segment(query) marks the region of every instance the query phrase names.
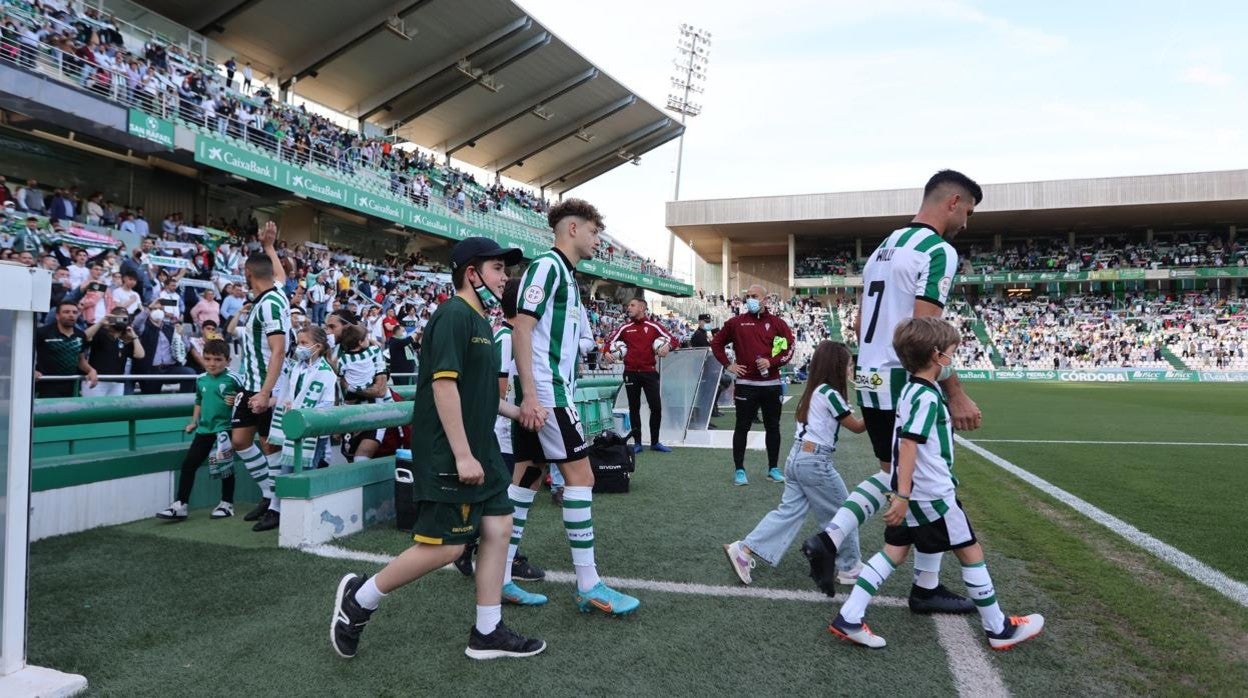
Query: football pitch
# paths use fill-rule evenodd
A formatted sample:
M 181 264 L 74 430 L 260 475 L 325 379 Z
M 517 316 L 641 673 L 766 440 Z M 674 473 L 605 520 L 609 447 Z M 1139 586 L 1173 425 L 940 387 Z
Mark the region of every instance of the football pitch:
M 838 605 L 815 593 L 796 545 L 774 570 L 760 562 L 751 588 L 738 584 L 720 545 L 743 537 L 779 499 L 782 486 L 763 481 L 764 454 L 748 453 L 749 487 L 733 487 L 728 451 L 687 448 L 668 455 L 643 453 L 629 495 L 597 495 L 594 512 L 599 571 L 643 602 L 639 613 L 623 620 L 579 614 L 572 601 L 571 563 L 558 509 L 542 494 L 531 511 L 522 548 L 531 561 L 551 571 L 548 582 L 521 584 L 552 599 L 544 608 L 503 608 L 508 625 L 548 640 L 548 652 L 534 659 L 475 663 L 463 656 L 474 605 L 471 581 L 447 569 L 387 597 L 367 628 L 356 660 L 341 661 L 328 646 L 329 615 L 336 581 L 346 571 L 372 572 L 407 546 L 407 537 L 391 528 L 370 529 L 320 552 L 347 560 L 276 548 L 276 533 L 252 534 L 240 519 L 213 522 L 199 510 L 183 525 L 146 521 L 42 541 L 31 549 L 29 661 L 88 676 L 93 695 L 205 695 L 252 692 L 286 695 L 478 695 L 494 693 L 565 695 L 882 695 L 1245 694 L 1248 690 L 1248 609 L 1234 595 L 1248 579 L 1248 538 L 1238 521 L 1245 513 L 1241 493 L 1248 489 L 1248 386 L 976 383 L 967 386 L 985 413 L 984 428 L 964 435 L 984 456 L 962 443 L 956 453 L 961 496 L 984 548 L 1006 614 L 1043 613 L 1048 621 L 1043 636 L 1008 653 L 989 653 L 977 617 L 916 617 L 903 607 L 911 570 L 908 563 L 887 581 L 866 619 L 889 646 L 877 652 L 850 646 L 825 631 Z M 1094 508 L 1222 576 L 1200 579 L 1086 515 Z M 876 469 L 865 435 L 843 434 L 836 464 L 850 487 Z M 1000 465 L 1023 470 L 1084 502 L 1079 511 Z M 871 520 L 861 532 L 864 559 L 882 546 L 882 523 Z M 943 582 L 961 592 L 956 561 L 947 556 Z M 784 453 L 792 442 L 792 399 L 783 421 Z M 809 518 L 797 540 L 816 529 Z

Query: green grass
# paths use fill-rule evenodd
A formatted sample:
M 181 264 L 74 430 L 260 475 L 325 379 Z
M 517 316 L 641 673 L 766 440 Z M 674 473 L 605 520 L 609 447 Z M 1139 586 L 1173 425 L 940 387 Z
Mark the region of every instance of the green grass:
M 525 585 L 552 598 L 544 609 L 503 609 L 508 624 L 549 641 L 548 653 L 532 660 L 474 663 L 461 655 L 473 614 L 472 582 L 453 572 L 438 572 L 390 596 L 367 629 L 358 658 L 342 662 L 327 646 L 329 608 L 337 579 L 346 571 L 374 572 L 377 567 L 275 549 L 275 534 L 253 535 L 239 519 L 212 523 L 202 510 L 184 525 L 144 522 L 42 541 L 31 547 L 30 662 L 87 675 L 95 695 L 207 695 L 248 691 L 295 695 L 478 695 L 503 691 L 557 695 L 908 695 L 953 693 L 953 679 L 932 620 L 883 606 L 869 610 L 869 623 L 890 642 L 888 649 L 871 653 L 834 640 L 823 628 L 837 605 L 638 592 L 643 604 L 637 616 L 619 620 L 576 613 L 568 584 Z M 1040 612 L 1049 620 L 1044 636 L 1015 651 L 988 657 L 1015 695 L 1244 694 L 1248 686 L 1248 612 L 1192 581 L 978 457 L 959 450 L 962 496 L 985 548 L 1000 598 L 1007 613 Z M 752 451 L 747 462 L 754 485 L 731 487 L 731 459 L 725 451 L 682 449 L 671 455 L 643 453 L 631 494 L 598 496 L 594 511 L 599 565 L 605 575 L 724 585 L 737 585 L 719 545 L 741 537 L 778 501 L 782 487 L 762 482 L 763 455 Z M 1066 403 L 1054 386 L 1017 385 L 1006 392 L 972 387 L 998 438 L 1040 438 L 1021 416 L 1008 432 L 1005 410 Z M 554 570 L 572 569 L 558 511 L 543 494 L 532 510 L 523 547 L 533 562 Z M 761 564 L 754 574 L 757 587 L 809 590 L 804 561 L 794 548 L 774 570 Z M 848 435 L 838 453 L 838 468 L 852 485 L 876 468 L 865 436 Z M 394 554 L 406 547 L 407 537 L 392 529 L 376 528 L 341 541 L 343 547 Z M 880 549 L 883 527 L 872 521 L 861 531 L 864 557 Z M 883 595 L 904 596 L 910 581 L 905 565 L 884 585 Z M 961 587 L 951 556 L 943 578 L 956 590 Z M 1085 478 L 1061 486 L 1089 499 Z M 783 423 L 785 452 L 791 442 L 791 401 Z M 1220 541 L 1242 548 L 1233 530 L 1222 527 Z M 1089 412 L 1071 412 L 1072 427 L 1084 428 Z M 1163 463 L 1180 472 L 1203 464 Z M 1121 401 L 1123 415 L 1136 401 Z M 809 519 L 801 536 L 816 528 Z
M 1093 444 L 1032 444 L 984 442 L 981 446 L 1241 581 L 1248 581 L 1248 556 L 1244 552 L 1245 536 L 1228 539 L 1227 514 L 1231 501 L 1215 493 L 1248 492 L 1248 447 Z M 1248 443 L 1248 385 L 1134 384 L 1044 384 L 976 383 L 967 387 L 985 414 L 983 429 L 963 435 L 974 441 L 981 439 Z

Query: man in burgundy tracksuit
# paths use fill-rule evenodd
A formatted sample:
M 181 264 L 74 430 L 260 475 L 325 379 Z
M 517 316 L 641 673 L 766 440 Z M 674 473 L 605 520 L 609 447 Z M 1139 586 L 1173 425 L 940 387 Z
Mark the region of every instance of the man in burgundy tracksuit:
M 779 369 L 791 360 L 794 342 L 792 331 L 783 320 L 769 312 L 762 304 L 767 292 L 763 287 L 754 284 L 745 293 L 746 312 L 729 319 L 714 336 L 711 345 L 715 357 L 736 378 L 735 393 L 736 420 L 733 440 L 734 484 L 748 485 L 744 467 L 744 459 L 747 436 L 758 410 L 762 409 L 768 462 L 768 480 L 781 483 L 785 480 L 778 466 L 781 437 L 779 427 L 781 408 L 781 389 Z M 724 348 L 732 344 L 736 362 L 730 361 Z M 779 346 L 775 338 L 784 338 Z
M 642 451 L 640 416 L 640 397 L 644 389 L 649 412 L 650 450 L 666 453 L 672 450 L 659 441 L 661 415 L 660 378 L 656 366 L 656 357 L 665 357 L 669 351 L 678 347 L 678 341 L 658 323 L 648 318 L 648 304 L 643 298 L 633 298 L 625 308 L 628 321 L 613 332 L 606 343 L 604 357 L 609 365 L 612 358 L 611 351 L 616 342 L 623 341 L 627 348 L 624 358 L 625 369 L 623 377 L 630 412 L 631 428 L 630 438 L 635 439 L 634 452 Z M 661 345 L 656 351 L 654 347 L 656 339 L 664 339 L 668 343 Z

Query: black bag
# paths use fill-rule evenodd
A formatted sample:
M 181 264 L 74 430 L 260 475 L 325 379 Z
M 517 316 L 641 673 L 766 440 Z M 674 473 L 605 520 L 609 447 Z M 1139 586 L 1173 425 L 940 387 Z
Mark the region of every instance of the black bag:
M 596 437 L 589 450 L 589 458 L 595 481 L 593 492 L 598 493 L 625 493 L 629 491 L 631 475 L 635 469 L 635 454 L 625 438 L 613 432 L 607 432 Z

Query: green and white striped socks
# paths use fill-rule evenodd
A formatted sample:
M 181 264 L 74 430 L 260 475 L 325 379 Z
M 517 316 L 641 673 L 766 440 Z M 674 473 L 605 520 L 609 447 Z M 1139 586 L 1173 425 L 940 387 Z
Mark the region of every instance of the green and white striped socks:
M 236 455 L 242 462 L 249 475 L 260 487 L 263 498 L 272 498 L 272 485 L 268 471 L 269 465 L 267 460 L 257 445 L 253 443 L 245 449 L 235 451 Z
M 890 492 L 891 474 L 878 472 L 862 482 L 853 490 L 828 524 L 825 530 L 838 549 L 848 534 L 853 531 L 882 508 L 886 500 L 885 495 Z
M 510 583 L 512 579 L 512 564 L 517 554 L 518 547 L 522 538 L 530 508 L 537 493 L 527 488 L 518 486 L 513 484 L 508 487 L 508 495 L 514 509 L 513 516 L 513 527 L 508 549 L 507 560 L 504 571 L 504 584 Z
M 975 604 L 981 616 L 982 624 L 986 631 L 993 633 L 999 633 L 1003 631 L 1005 622 L 1005 617 L 996 599 L 994 586 L 986 567 L 985 562 L 981 562 L 962 566 L 962 576 L 968 591 L 968 595 Z
M 867 608 L 873 596 L 877 594 L 884 582 L 896 568 L 892 561 L 881 551 L 866 562 L 848 598 L 840 609 L 840 615 L 847 622 L 853 624 L 860 624 Z
M 562 511 L 565 529 L 571 549 L 573 563 L 577 576 L 578 590 L 587 591 L 594 587 L 601 581 L 597 572 L 594 555 L 594 537 L 591 508 L 592 502 L 592 487 L 580 486 L 565 486 Z

